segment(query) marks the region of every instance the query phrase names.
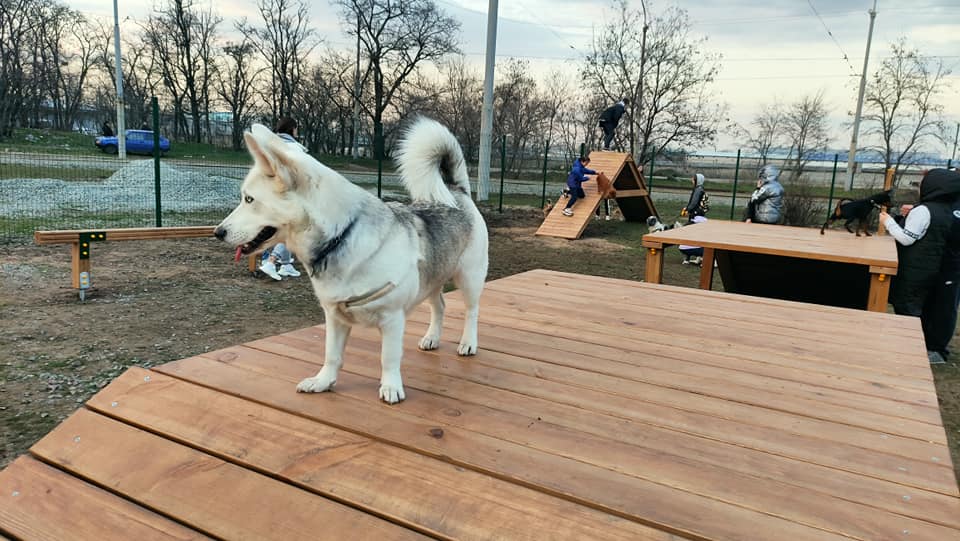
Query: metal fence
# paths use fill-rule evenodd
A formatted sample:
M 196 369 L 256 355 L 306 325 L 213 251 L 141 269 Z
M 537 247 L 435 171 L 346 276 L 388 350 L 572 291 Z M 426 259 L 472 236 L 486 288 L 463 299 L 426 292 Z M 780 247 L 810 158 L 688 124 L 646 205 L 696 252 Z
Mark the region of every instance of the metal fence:
M 161 158 L 158 171 L 153 157 L 124 159 L 97 153 L 91 155 L 0 152 L 0 240 L 7 242 L 28 241 L 35 230 L 68 229 L 97 229 L 152 226 L 211 225 L 221 220 L 239 201 L 239 187 L 249 167 L 249 159 L 240 153 L 232 164 L 209 159 L 183 159 Z M 734 209 L 743 206 L 754 187 L 759 160 L 733 155 L 691 155 L 680 158 L 658 154 L 641 168 L 655 197 L 681 200 L 690 187 L 690 177 L 699 172 L 708 178 L 708 193 L 734 217 Z M 521 161 L 497 152 L 493 154 L 489 205 L 496 210 L 508 206 L 542 207 L 546 200 L 555 200 L 565 183 L 570 159 L 543 149 L 527 152 Z M 810 162 L 800 177 L 793 180 L 790 164 L 784 160 L 768 160 L 784 168 L 783 180 L 786 190 L 822 199 L 824 208 L 843 194 L 845 164 L 838 161 Z M 406 196 L 390 161 L 385 161 L 378 175 L 375 166 L 359 172 L 353 167 L 339 167 L 340 172 L 350 180 L 384 199 L 402 199 Z M 874 190 L 883 185 L 883 164 L 865 164 L 855 177 L 858 193 Z M 910 166 L 899 184 L 903 187 L 918 183 L 923 169 L 937 164 Z M 523 164 L 506 173 L 500 163 Z M 477 172 L 470 171 L 475 182 Z

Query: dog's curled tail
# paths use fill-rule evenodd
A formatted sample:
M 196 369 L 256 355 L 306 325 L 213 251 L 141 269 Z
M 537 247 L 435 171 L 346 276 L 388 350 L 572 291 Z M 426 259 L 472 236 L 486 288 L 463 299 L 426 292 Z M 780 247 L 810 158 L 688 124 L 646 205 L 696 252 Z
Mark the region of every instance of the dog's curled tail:
M 402 181 L 414 201 L 428 201 L 458 207 L 453 191 L 459 191 L 470 196 L 470 183 L 466 165 L 461 148 L 455 137 L 446 127 L 431 119 L 420 117 L 414 121 L 406 131 L 398 151 L 399 167 Z

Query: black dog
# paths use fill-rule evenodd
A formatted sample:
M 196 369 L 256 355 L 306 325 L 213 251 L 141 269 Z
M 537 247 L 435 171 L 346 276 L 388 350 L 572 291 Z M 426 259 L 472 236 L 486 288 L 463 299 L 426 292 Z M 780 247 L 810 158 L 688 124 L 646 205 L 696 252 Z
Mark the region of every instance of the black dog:
M 859 221 L 855 236 L 860 236 L 861 230 L 867 236 L 872 236 L 866 229 L 871 211 L 875 208 L 881 208 L 881 206 L 889 206 L 891 201 L 892 189 L 875 194 L 867 198 L 857 200 L 841 199 L 837 204 L 834 210 L 822 227 L 820 233 L 824 234 L 825 228 L 836 220 L 841 219 L 846 219 L 845 226 L 849 232 L 854 233 L 850 226 L 855 219 Z

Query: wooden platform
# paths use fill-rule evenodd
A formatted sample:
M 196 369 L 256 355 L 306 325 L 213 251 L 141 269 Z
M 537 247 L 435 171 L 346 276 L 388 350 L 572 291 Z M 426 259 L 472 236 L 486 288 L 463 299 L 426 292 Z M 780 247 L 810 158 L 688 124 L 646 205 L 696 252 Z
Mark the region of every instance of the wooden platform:
M 589 168 L 605 175 L 611 180 L 617 192 L 616 202 L 626 222 L 643 222 L 648 217 L 657 213 L 641 173 L 629 154 L 606 151 L 593 151 L 590 155 L 591 160 Z M 574 216 L 566 216 L 561 213 L 567 201 L 560 198 L 535 234 L 570 239 L 579 239 L 602 200 L 598 191 L 594 175 L 589 175 L 590 180 L 584 183 L 583 187 L 586 197 L 574 204 Z
M 699 246 L 705 249 L 700 282 L 701 288 L 711 289 L 715 259 L 727 292 L 885 312 L 887 303 L 891 277 L 897 274 L 898 260 L 895 240 L 888 236 L 857 237 L 845 231 L 835 230 L 820 234 L 819 229 L 712 220 L 702 223 L 645 235 L 642 243 L 647 250 L 646 281 L 659 284 L 661 278 L 664 248 L 679 244 Z
M 0 474 L 0 536 L 27 539 L 401 539 L 658 540 L 679 539 L 862 540 L 895 539 L 942 541 L 960 538 L 960 501 L 918 321 L 897 316 L 545 271 L 534 271 L 489 283 L 483 298 L 480 355 L 463 360 L 454 353 L 464 307 L 456 294 L 449 294 L 446 339 L 437 352 L 418 352 L 415 345 L 429 318 L 425 309 L 411 315 L 403 371 L 408 400 L 393 407 L 377 401 L 378 341 L 375 332 L 354 330 L 336 393 L 296 394 L 295 382 L 316 372 L 323 356 L 323 328 L 312 327 L 149 369 L 131 368 Z

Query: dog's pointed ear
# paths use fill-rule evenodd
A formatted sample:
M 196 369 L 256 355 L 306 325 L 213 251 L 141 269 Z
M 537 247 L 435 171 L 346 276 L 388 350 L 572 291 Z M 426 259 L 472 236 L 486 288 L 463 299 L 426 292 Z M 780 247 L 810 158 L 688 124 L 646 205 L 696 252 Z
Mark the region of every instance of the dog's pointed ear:
M 258 124 L 253 124 L 250 131 L 244 132 L 244 138 L 247 148 L 254 160 L 256 167 L 260 167 L 268 176 L 276 176 L 277 170 L 276 163 L 273 157 L 265 147 L 266 141 L 264 137 L 264 130 L 268 135 L 272 135 L 265 126 Z
M 275 180 L 277 192 L 282 192 L 295 189 L 296 185 L 295 165 L 291 155 L 289 145 L 266 127 L 259 124 L 254 124 L 249 132 L 244 133 L 245 140 L 248 148 L 255 161 L 255 167 L 260 167 L 265 174 Z

